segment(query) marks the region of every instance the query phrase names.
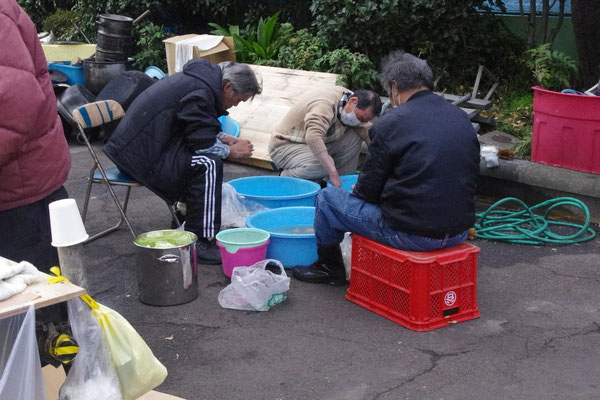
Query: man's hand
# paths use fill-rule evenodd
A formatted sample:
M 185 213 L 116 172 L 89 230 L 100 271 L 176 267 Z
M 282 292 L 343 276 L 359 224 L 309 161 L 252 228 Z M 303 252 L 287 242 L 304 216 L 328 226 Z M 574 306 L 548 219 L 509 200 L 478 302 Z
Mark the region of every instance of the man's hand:
M 236 139 L 235 143 L 231 144 L 227 143 L 230 149 L 230 152 L 228 158 L 234 159 L 238 159 L 250 157 L 253 152 L 253 147 L 252 143 L 248 140 L 242 140 Z
M 336 173 L 336 176 L 331 176 L 329 177 L 329 181 L 332 185 L 336 187 L 340 187 L 342 186 L 342 182 L 338 175 Z
M 240 141 L 240 139 L 228 134 L 226 134 L 220 139 L 223 144 L 230 145 L 234 144 Z

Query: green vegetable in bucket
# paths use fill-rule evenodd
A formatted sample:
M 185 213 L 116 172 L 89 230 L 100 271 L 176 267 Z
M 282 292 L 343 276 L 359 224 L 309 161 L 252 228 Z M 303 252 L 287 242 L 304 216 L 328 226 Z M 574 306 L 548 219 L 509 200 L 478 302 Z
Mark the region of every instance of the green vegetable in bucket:
M 193 234 L 185 231 L 171 230 L 164 230 L 160 231 L 155 231 L 146 233 L 139 236 L 134 240 L 136 244 L 143 247 L 160 248 L 164 248 L 179 247 L 187 245 L 193 242 L 195 238 Z

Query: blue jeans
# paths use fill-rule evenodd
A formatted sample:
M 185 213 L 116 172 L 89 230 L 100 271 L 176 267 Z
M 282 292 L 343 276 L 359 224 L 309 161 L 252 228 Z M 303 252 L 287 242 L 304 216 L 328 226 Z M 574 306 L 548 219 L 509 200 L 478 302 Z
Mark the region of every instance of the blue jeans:
M 468 231 L 458 235 L 441 239 L 434 239 L 398 231 L 390 227 L 385 220 L 378 206 L 364 201 L 344 189 L 336 187 L 328 187 L 318 192 L 316 199 L 316 211 L 314 225 L 317 245 L 323 247 L 337 245 L 343 240 L 345 232 L 356 233 L 382 244 L 398 249 L 417 252 L 430 251 L 456 246 L 467 239 Z

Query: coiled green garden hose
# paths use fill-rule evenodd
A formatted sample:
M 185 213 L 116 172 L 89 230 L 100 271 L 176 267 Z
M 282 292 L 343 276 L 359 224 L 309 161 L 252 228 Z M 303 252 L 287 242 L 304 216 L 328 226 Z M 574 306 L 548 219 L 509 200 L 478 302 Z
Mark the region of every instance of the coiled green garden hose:
M 559 244 L 569 244 L 582 242 L 590 240 L 596 236 L 596 232 L 590 227 L 590 215 L 587 206 L 579 200 L 571 197 L 562 197 L 545 201 L 529 208 L 524 202 L 516 198 L 509 197 L 501 200 L 492 205 L 484 212 L 476 214 L 477 218 L 474 228 L 477 232 L 477 238 L 496 240 L 514 243 L 540 245 L 548 243 Z M 586 216 L 584 225 L 553 220 L 548 218 L 553 209 L 562 206 L 573 206 L 582 210 Z M 579 229 L 576 233 L 569 235 L 561 235 L 551 231 L 551 226 L 564 226 Z M 510 211 L 497 209 L 502 205 L 509 202 L 517 203 L 523 208 L 518 211 Z M 535 215 L 534 210 L 546 208 L 544 215 Z

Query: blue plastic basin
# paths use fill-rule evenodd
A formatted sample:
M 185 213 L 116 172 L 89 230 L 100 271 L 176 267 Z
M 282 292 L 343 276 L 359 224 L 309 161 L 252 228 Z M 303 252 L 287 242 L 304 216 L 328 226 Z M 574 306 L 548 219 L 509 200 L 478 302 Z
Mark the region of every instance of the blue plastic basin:
M 270 233 L 270 242 L 267 248 L 267 252 L 266 257 L 278 260 L 282 263 L 285 268 L 291 268 L 297 265 L 309 265 L 317 260 L 317 255 L 316 240 L 313 227 L 315 212 L 315 207 L 286 207 L 267 210 L 255 214 L 249 217 L 246 221 L 247 227 L 262 229 Z M 305 233 L 311 230 L 313 230 L 309 233 Z
M 320 190 L 320 185 L 314 182 L 298 178 L 275 176 L 256 176 L 237 179 L 227 182 L 233 186 L 236 192 L 269 208 L 289 207 L 300 206 L 314 206 L 316 193 Z
M 352 192 L 352 188 L 351 187 L 356 184 L 358 178 L 358 174 L 349 174 L 351 175 L 346 175 L 340 176 L 340 178 L 342 182 L 342 188 L 351 192 Z M 328 182 L 327 186 L 332 186 L 330 182 Z
M 232 118 L 227 115 L 224 115 L 218 118 L 218 119 L 221 124 L 221 128 L 222 132 L 233 136 L 236 137 L 238 136 L 240 132 L 240 128 L 239 123 Z
M 79 85 L 84 86 L 84 70 L 83 66 L 74 66 L 70 65 L 70 62 L 58 62 L 49 64 L 47 68 L 56 70 L 62 72 L 68 77 L 67 84 L 72 85 Z

